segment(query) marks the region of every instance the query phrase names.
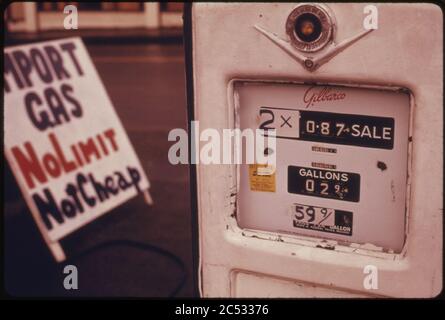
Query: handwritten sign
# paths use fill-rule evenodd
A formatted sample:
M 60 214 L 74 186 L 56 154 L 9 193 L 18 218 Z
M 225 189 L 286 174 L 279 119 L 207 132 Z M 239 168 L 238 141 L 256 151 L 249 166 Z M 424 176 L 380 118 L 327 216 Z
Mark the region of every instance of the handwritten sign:
M 5 153 L 27 203 L 47 243 L 55 242 L 131 198 L 140 192 L 149 188 L 149 182 L 134 151 L 93 64 L 80 38 L 71 38 L 6 48 L 4 57 Z

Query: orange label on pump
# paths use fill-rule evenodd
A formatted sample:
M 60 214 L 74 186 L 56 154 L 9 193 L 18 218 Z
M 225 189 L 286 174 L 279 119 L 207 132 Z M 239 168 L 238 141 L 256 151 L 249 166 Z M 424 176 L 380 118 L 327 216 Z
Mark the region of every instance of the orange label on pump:
M 249 171 L 250 191 L 276 192 L 276 181 L 275 176 L 276 172 L 275 167 L 270 165 L 264 164 L 250 164 L 249 167 Z

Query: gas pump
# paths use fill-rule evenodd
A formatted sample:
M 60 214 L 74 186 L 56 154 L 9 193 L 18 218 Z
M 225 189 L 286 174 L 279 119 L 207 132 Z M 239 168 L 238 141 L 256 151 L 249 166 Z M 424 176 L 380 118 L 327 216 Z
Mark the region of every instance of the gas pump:
M 185 23 L 187 40 L 189 110 L 190 120 L 199 121 L 200 129 L 212 128 L 222 132 L 225 128 L 274 130 L 276 163 L 273 171 L 259 175 L 257 166 L 250 164 L 198 164 L 193 167 L 199 256 L 199 287 L 202 297 L 434 297 L 442 291 L 443 198 L 443 19 L 440 6 L 424 3 L 384 3 L 372 5 L 361 3 L 223 3 L 217 4 L 197 3 L 187 7 Z

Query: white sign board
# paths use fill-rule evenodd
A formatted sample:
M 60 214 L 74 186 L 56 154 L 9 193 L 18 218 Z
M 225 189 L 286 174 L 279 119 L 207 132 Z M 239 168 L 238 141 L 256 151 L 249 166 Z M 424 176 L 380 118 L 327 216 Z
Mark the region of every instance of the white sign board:
M 4 52 L 5 153 L 28 205 L 45 239 L 50 246 L 65 236 L 133 197 L 141 191 L 149 188 L 149 182 L 135 153 L 92 62 L 80 38 L 70 38 L 59 40 L 6 48 Z

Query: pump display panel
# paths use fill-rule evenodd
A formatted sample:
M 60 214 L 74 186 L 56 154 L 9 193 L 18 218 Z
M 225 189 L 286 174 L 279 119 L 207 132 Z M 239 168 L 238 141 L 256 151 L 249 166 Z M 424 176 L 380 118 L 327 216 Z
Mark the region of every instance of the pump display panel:
M 407 91 L 342 86 L 246 81 L 235 81 L 233 85 L 236 122 L 240 129 L 263 129 L 269 137 L 276 139 L 275 153 L 276 164 L 268 170 L 258 170 L 262 165 L 244 164 L 238 166 L 239 177 L 237 203 L 237 220 L 241 228 L 338 240 L 350 243 L 370 244 L 400 253 L 404 243 L 405 231 L 410 111 L 410 95 Z

